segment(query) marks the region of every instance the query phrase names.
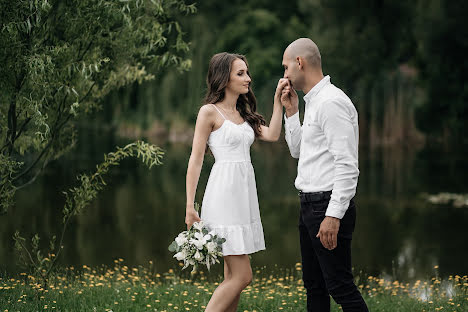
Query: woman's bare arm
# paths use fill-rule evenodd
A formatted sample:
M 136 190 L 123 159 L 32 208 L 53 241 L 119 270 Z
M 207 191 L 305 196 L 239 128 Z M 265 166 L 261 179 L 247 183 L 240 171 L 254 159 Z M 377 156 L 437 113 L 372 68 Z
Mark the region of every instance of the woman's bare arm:
M 269 126 L 261 126 L 261 134 L 259 137 L 261 140 L 273 142 L 274 141 L 278 141 L 281 133 L 282 123 L 282 119 L 283 107 L 281 103 L 281 93 L 284 87 L 288 85 L 288 80 L 283 78 L 279 80 L 275 93 L 274 98 L 274 104 L 273 111 Z
M 186 216 L 185 220 L 188 229 L 192 226 L 194 222 L 200 221 L 200 218 L 194 208 L 194 201 L 201 170 L 203 164 L 204 156 L 208 138 L 213 128 L 215 119 L 213 110 L 207 105 L 200 107 L 196 123 L 190 158 L 188 163 L 186 179 Z

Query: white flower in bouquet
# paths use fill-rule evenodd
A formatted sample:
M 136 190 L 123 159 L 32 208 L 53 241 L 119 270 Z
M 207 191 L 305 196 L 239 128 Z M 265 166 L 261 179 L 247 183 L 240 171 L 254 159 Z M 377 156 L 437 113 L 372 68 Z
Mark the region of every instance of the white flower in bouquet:
M 202 254 L 197 250 L 194 256 L 195 260 L 199 261 L 203 260 L 204 257 L 203 254 Z
M 208 242 L 206 245 L 208 252 L 209 253 L 213 253 L 215 252 L 218 245 L 214 242 Z
M 181 261 L 185 259 L 187 255 L 185 251 L 186 250 L 183 250 L 179 252 L 174 255 L 174 256 L 177 260 Z
M 205 224 L 201 221 L 199 222 L 195 222 L 189 230 L 181 232 L 174 240 L 169 247 L 169 251 L 175 252 L 174 258 L 184 262 L 183 270 L 189 266 L 193 266 L 192 272 L 196 271 L 199 265 L 206 265 L 209 271 L 211 265 L 219 262 L 218 257 L 222 257 L 222 244 L 227 240 L 218 236 L 212 231 L 211 232 Z
M 199 231 L 203 231 L 202 230 L 204 226 L 204 222 L 202 221 L 198 221 L 200 222 L 195 222 L 193 225 L 194 228 Z
M 187 244 L 187 239 L 184 233 L 180 233 L 175 239 L 176 242 L 178 246 L 181 246 L 185 244 L 186 242 Z
M 194 235 L 195 239 L 191 239 L 190 242 L 190 243 L 194 244 L 197 248 L 201 250 L 207 243 L 211 238 L 211 236 L 210 234 L 204 235 L 203 232 L 196 232 Z M 203 227 L 202 229 L 199 231 L 202 231 Z

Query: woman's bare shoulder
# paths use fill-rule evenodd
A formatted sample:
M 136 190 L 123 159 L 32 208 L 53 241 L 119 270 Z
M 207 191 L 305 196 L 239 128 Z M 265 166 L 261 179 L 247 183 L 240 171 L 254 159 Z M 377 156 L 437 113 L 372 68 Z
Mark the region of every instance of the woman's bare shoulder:
M 202 112 L 202 111 L 207 113 L 212 112 L 214 112 L 215 111 L 214 104 L 209 103 L 207 104 L 203 104 L 200 108 L 200 112 Z
M 200 107 L 198 115 L 198 119 L 205 120 L 203 121 L 207 121 L 212 124 L 213 124 L 216 118 L 216 112 L 214 106 L 213 108 L 213 104 L 205 104 Z

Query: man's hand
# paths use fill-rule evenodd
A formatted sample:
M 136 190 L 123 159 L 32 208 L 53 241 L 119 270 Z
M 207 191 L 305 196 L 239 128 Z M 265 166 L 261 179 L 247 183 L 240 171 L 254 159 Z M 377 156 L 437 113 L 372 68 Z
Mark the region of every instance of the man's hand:
M 288 80 L 288 84 L 282 89 L 281 100 L 282 105 L 285 107 L 286 111 L 286 116 L 289 117 L 295 114 L 298 110 L 298 104 L 299 102 L 298 97 L 296 92 L 291 86 Z
M 340 219 L 332 217 L 326 216 L 322 222 L 318 233 L 316 237 L 319 238 L 322 244 L 326 249 L 331 250 L 337 247 L 337 236 L 340 224 Z

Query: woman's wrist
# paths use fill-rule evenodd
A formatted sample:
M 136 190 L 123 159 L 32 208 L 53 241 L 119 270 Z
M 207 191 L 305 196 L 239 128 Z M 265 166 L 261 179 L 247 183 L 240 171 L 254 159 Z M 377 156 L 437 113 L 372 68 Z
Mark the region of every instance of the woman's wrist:
M 279 93 L 275 93 L 274 98 L 274 103 L 279 102 L 281 105 L 281 92 Z

